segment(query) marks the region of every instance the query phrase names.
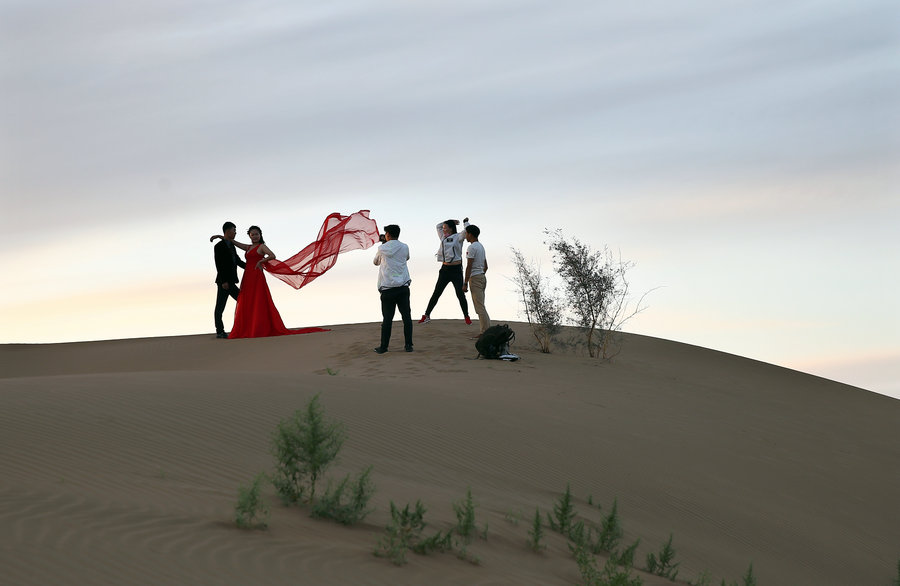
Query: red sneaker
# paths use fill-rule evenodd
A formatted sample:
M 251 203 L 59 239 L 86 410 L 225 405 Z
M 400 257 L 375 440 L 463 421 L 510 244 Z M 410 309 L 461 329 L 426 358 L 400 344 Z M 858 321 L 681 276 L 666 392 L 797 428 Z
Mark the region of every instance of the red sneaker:
M 471 325 L 472 323 L 472 321 L 468 315 L 466 315 L 465 318 L 465 322 L 467 325 Z
M 419 321 L 418 322 L 419 324 L 423 324 L 428 323 L 431 321 L 430 317 L 427 315 L 423 315 Z

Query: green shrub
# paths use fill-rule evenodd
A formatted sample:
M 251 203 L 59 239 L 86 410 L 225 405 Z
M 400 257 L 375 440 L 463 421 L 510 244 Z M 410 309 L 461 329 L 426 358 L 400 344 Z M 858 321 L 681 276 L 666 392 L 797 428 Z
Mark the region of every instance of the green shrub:
M 595 559 L 586 544 L 576 544 L 570 543 L 569 546 L 577 562 L 584 586 L 642 586 L 643 582 L 639 576 L 632 575 L 632 568 L 620 566 L 611 558 L 607 560 L 602 570 L 597 568 Z
M 554 506 L 552 518 L 548 513 L 548 520 L 550 528 L 564 535 L 568 535 L 572 527 L 575 516 L 575 511 L 571 493 L 570 486 L 567 482 L 566 490 Z
M 650 553 L 647 556 L 647 571 L 653 574 L 667 578 L 674 581 L 678 573 L 677 567 L 680 563 L 673 563 L 675 555 L 675 551 L 672 546 L 673 534 L 670 534 L 667 542 L 663 545 L 658 554 Z
M 451 549 L 452 545 L 451 541 L 452 537 L 450 532 L 443 534 L 439 532 L 431 537 L 422 539 L 422 533 L 426 525 L 424 518 L 426 510 L 420 500 L 416 502 L 415 508 L 411 510 L 409 503 L 401 510 L 391 501 L 390 506 L 391 522 L 386 528 L 386 535 L 381 538 L 374 553 L 379 557 L 385 557 L 398 566 L 406 563 L 406 551 L 411 550 L 419 554 L 426 554 L 436 551 L 445 551 Z
M 242 529 L 259 528 L 267 528 L 269 516 L 269 509 L 261 494 L 261 485 L 266 479 L 265 474 L 259 473 L 248 486 L 240 486 L 238 493 L 238 500 L 235 506 L 235 524 Z
M 315 395 L 307 404 L 305 409 L 296 411 L 292 418 L 280 422 L 272 438 L 272 452 L 276 461 L 276 470 L 271 480 L 280 498 L 287 504 L 294 504 L 307 497 L 309 502 L 315 501 L 316 482 L 324 471 L 336 458 L 345 438 L 341 424 L 334 421 L 326 420 L 323 409 L 319 403 L 319 395 Z
M 898 560 L 897 567 L 897 577 L 894 581 L 894 586 L 900 586 L 900 560 Z
M 539 508 L 536 507 L 534 519 L 531 528 L 528 533 L 530 538 L 529 540 L 529 544 L 532 550 L 537 553 L 546 548 L 541 542 L 543 535 L 542 520 Z
M 614 499 L 610 513 L 602 520 L 600 533 L 598 537 L 597 546 L 600 551 L 609 552 L 613 552 L 616 548 L 620 540 L 624 533 L 617 512 L 617 500 Z
M 453 504 L 453 509 L 457 519 L 456 531 L 464 540 L 467 543 L 471 542 L 476 530 L 475 517 L 474 511 L 475 507 L 470 487 L 467 491 L 465 500 Z
M 345 525 L 353 525 L 363 520 L 371 511 L 368 504 L 375 490 L 374 484 L 369 477 L 372 467 L 370 466 L 352 482 L 349 474 L 336 484 L 329 481 L 326 491 L 312 506 L 312 517 L 331 519 Z

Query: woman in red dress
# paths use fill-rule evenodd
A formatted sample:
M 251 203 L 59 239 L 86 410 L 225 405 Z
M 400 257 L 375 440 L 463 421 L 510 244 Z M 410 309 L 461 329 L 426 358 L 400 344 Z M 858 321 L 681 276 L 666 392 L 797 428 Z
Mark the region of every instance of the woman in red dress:
M 228 338 L 248 338 L 327 331 L 321 328 L 286 329 L 271 297 L 264 272 L 268 272 L 294 288 L 299 289 L 310 283 L 333 267 L 339 254 L 353 250 L 366 249 L 380 240 L 376 222 L 370 218 L 367 209 L 346 216 L 339 213 L 329 214 L 323 223 L 316 240 L 294 255 L 284 261 L 277 260 L 274 254 L 264 242 L 261 229 L 256 225 L 247 230 L 252 244 L 244 244 L 233 240 L 234 245 L 245 251 L 246 267 L 242 278 L 233 327 Z M 209 241 L 224 237 L 215 234 Z
M 293 330 L 286 328 L 274 303 L 265 278 L 264 267 L 266 263 L 276 259 L 275 255 L 264 242 L 261 229 L 257 226 L 251 226 L 247 232 L 252 244 L 246 244 L 234 241 L 234 245 L 245 251 L 246 267 L 241 280 L 241 290 L 237 303 L 232 331 L 228 335 L 229 339 L 263 337 L 325 331 L 321 328 L 305 328 Z

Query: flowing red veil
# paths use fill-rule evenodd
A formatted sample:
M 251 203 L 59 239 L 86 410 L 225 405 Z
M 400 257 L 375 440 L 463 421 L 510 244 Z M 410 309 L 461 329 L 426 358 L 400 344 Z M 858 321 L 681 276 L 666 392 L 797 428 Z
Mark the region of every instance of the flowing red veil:
M 330 269 L 336 262 L 338 254 L 353 250 L 367 249 L 380 240 L 376 221 L 369 218 L 369 210 L 361 210 L 348 216 L 337 213 L 330 214 L 323 223 L 316 240 L 291 257 L 285 260 L 276 260 L 265 263 L 265 270 L 296 289 L 300 289 Z

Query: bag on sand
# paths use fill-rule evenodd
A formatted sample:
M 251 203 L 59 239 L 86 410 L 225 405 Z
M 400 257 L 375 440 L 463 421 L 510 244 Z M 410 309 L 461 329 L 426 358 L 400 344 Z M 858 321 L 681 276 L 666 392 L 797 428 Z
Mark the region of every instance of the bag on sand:
M 507 324 L 491 326 L 480 335 L 475 343 L 475 347 L 479 354 L 478 356 L 488 359 L 499 359 L 511 361 L 518 360 L 518 356 L 510 353 L 509 348 L 509 344 L 515 339 L 515 335 L 514 331 L 510 329 Z

